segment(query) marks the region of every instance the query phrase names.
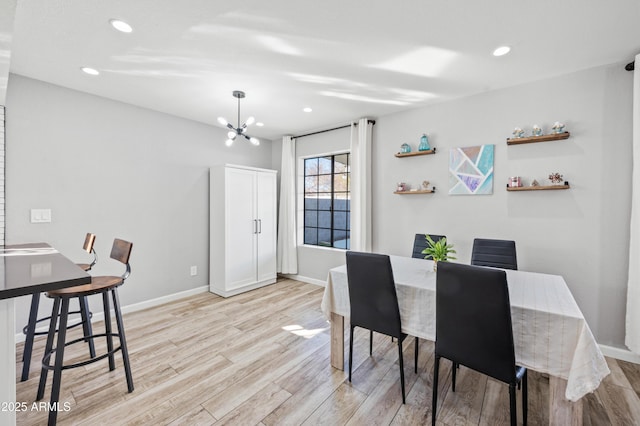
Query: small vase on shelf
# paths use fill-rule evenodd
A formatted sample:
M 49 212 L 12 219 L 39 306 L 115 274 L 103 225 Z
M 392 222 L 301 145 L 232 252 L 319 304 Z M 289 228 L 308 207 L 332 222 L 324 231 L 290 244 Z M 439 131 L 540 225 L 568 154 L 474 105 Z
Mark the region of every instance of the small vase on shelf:
M 431 149 L 429 144 L 427 135 L 425 134 L 423 134 L 420 139 L 419 148 L 418 146 L 418 151 L 428 151 Z

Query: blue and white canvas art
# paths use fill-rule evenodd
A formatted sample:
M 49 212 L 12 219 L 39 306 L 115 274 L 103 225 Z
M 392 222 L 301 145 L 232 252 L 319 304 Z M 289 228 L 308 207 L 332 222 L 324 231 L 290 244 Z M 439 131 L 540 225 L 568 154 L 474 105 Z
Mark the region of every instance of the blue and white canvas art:
M 456 148 L 450 149 L 449 172 L 449 195 L 485 195 L 493 193 L 494 149 L 494 145 L 483 145 L 479 146 Z

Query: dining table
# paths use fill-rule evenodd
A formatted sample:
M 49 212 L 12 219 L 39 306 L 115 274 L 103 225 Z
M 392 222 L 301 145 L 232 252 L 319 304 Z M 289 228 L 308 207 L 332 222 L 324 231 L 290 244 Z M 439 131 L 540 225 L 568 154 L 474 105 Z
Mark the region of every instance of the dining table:
M 20 296 L 31 295 L 57 289 L 90 283 L 91 276 L 54 248 L 46 243 L 26 243 L 0 246 L 0 340 L 2 348 L 0 350 L 0 377 L 4 378 L 0 387 L 0 425 L 12 426 L 16 424 L 16 411 L 32 409 L 25 401 L 16 401 L 16 351 L 15 298 Z
M 511 308 L 515 355 L 517 364 L 549 376 L 549 409 L 550 424 L 582 424 L 582 397 L 597 388 L 604 377 L 610 373 L 607 363 L 581 311 L 562 276 L 516 270 L 505 270 L 507 278 Z M 436 318 L 436 274 L 432 260 L 393 256 L 390 257 L 394 277 L 403 333 L 435 342 Z M 331 323 L 331 365 L 338 369 L 344 369 L 344 318 L 350 316 L 350 307 L 346 264 L 329 270 L 321 307 L 323 313 Z

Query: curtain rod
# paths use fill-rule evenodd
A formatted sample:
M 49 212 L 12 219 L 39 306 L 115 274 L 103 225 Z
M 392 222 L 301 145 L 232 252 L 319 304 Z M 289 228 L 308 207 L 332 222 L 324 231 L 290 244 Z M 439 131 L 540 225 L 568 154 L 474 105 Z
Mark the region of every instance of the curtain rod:
M 292 139 L 301 138 L 303 137 L 315 135 L 327 132 L 337 130 L 351 127 L 351 124 L 347 124 L 349 125 L 345 125 L 333 128 L 318 131 L 305 134 L 297 136 L 292 136 Z M 370 124 L 375 125 L 375 120 L 368 120 L 369 125 Z
M 630 71 L 634 71 L 635 65 L 635 61 L 629 63 L 625 66 L 625 70 Z

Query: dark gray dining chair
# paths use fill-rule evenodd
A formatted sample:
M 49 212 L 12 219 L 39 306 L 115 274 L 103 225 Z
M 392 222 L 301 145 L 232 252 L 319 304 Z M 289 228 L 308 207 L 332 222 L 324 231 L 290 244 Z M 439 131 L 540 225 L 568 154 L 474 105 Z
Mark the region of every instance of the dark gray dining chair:
M 441 358 L 445 358 L 453 362 L 451 391 L 455 393 L 456 365 L 462 365 L 507 384 L 509 388 L 511 425 L 516 425 L 516 386 L 522 385 L 523 425 L 527 423 L 527 369 L 516 365 L 509 295 L 505 270 L 501 270 L 446 262 L 441 262 L 438 266 L 436 280 L 436 332 L 432 402 L 432 424 L 435 426 L 439 368 Z
M 473 244 L 471 260 L 471 265 L 480 266 L 486 266 L 506 269 L 517 270 L 517 263 L 516 246 L 515 241 L 509 240 L 475 238 Z
M 413 258 L 427 259 L 431 260 L 431 256 L 426 256 L 421 252 L 428 247 L 428 243 L 426 238 L 426 234 L 415 234 L 412 255 Z M 435 242 L 439 241 L 441 239 L 446 238 L 446 236 L 442 235 L 429 234 L 430 238 Z
M 370 330 L 370 356 L 372 353 L 372 340 L 374 331 L 397 339 L 403 404 L 405 403 L 405 391 L 402 343 L 408 335 L 401 332 L 401 320 L 392 268 L 389 256 L 378 254 L 347 251 L 346 257 L 347 274 L 351 313 L 350 318 L 349 363 L 349 379 L 351 383 L 352 370 L 353 334 L 356 326 Z M 418 348 L 418 338 L 415 337 L 415 370 L 417 374 Z

